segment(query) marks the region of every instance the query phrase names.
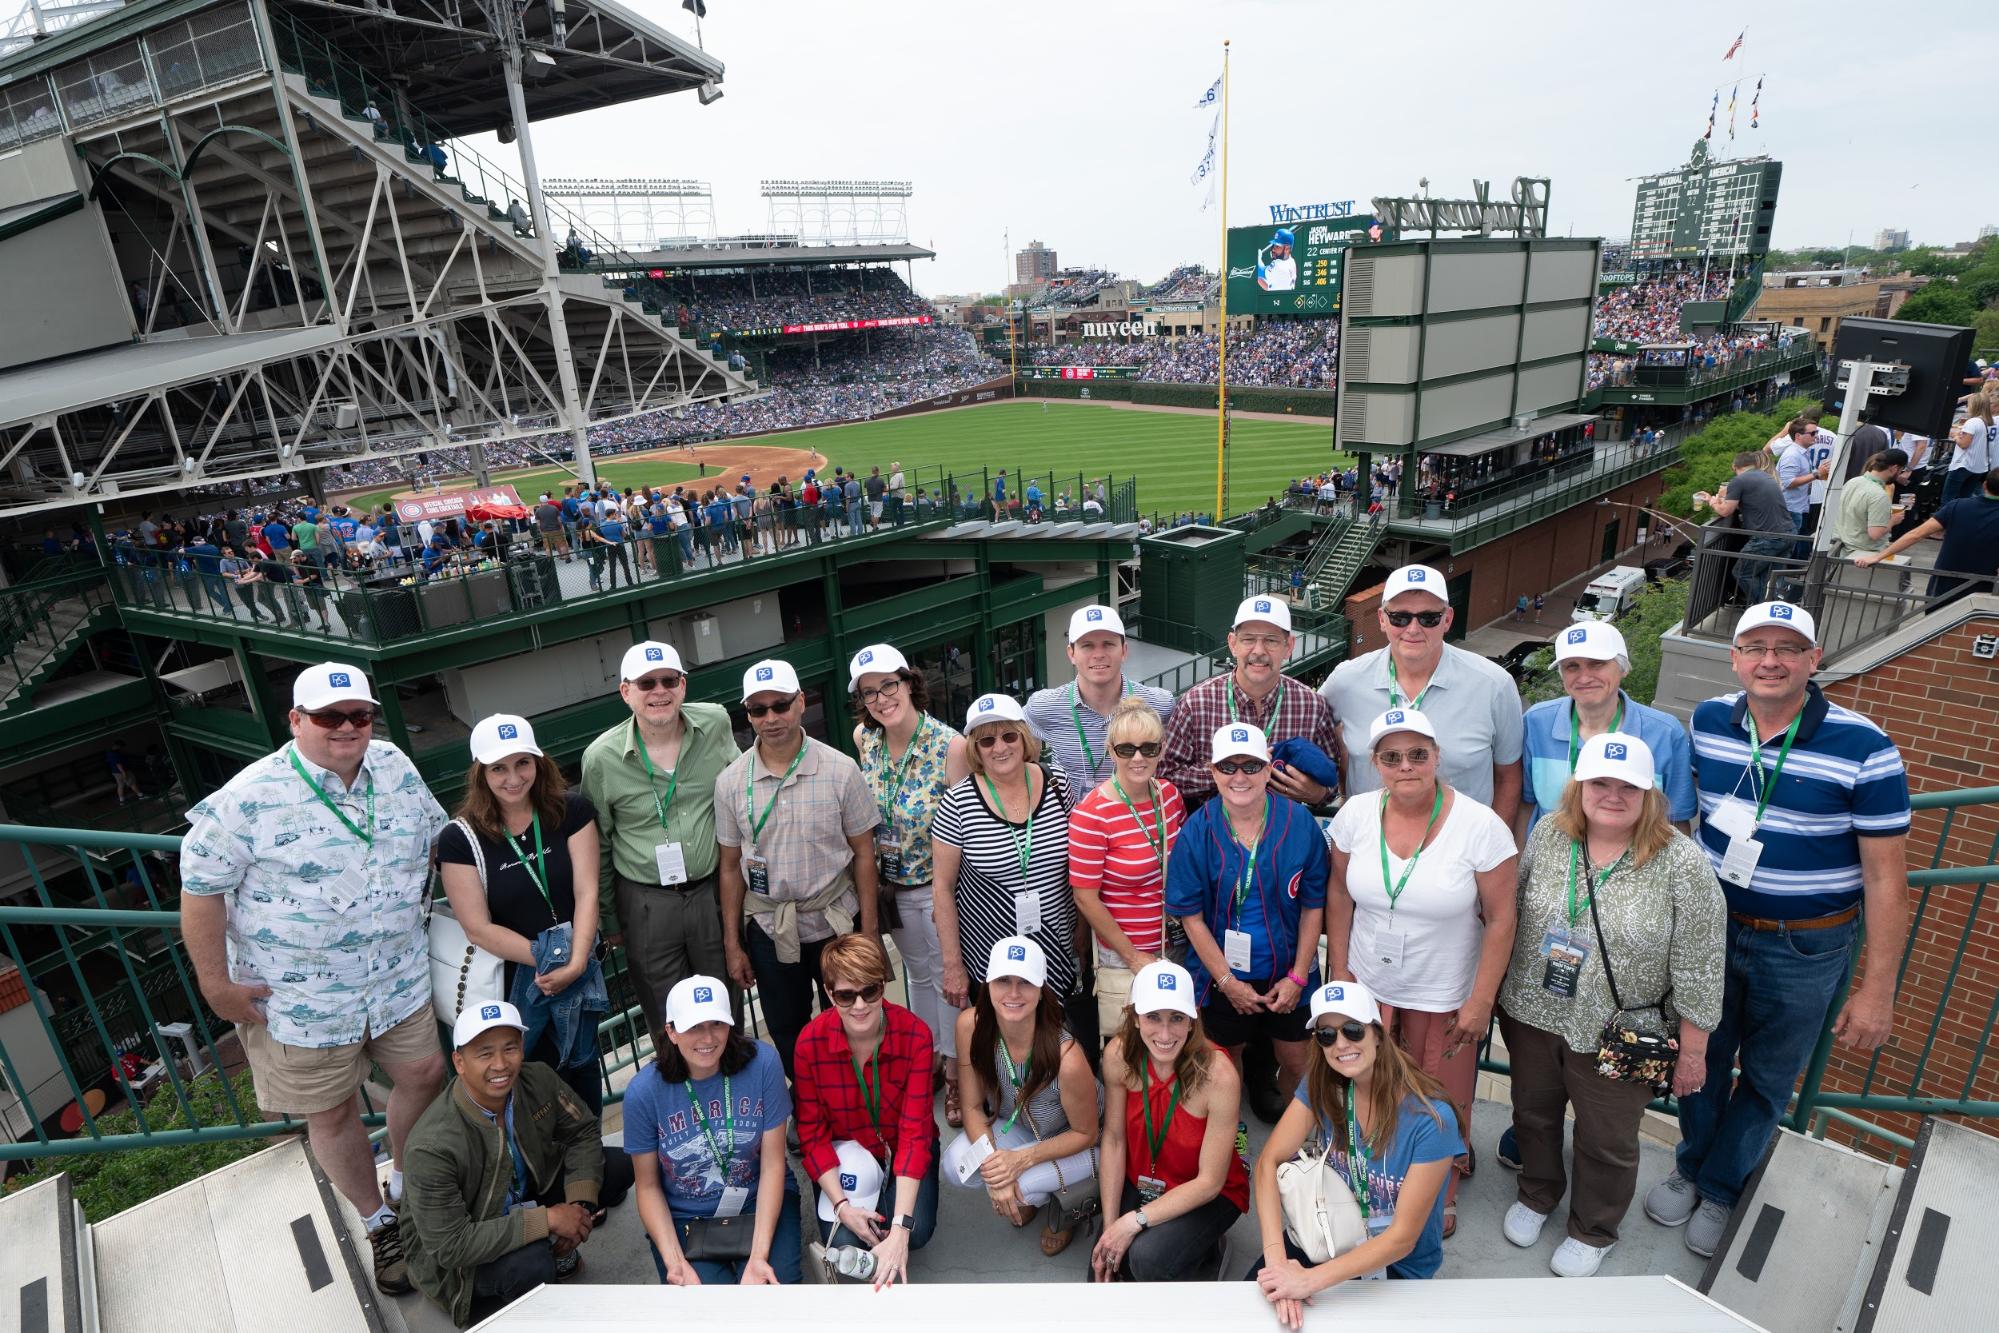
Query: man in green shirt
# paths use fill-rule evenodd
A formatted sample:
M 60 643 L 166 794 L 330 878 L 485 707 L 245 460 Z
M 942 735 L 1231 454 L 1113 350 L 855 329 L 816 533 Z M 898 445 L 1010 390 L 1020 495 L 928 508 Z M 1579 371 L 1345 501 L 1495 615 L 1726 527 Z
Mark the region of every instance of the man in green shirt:
M 1890 490 L 1909 459 L 1901 449 L 1885 449 L 1868 458 L 1863 473 L 1841 489 L 1832 554 L 1842 557 L 1883 550 L 1886 546 L 1895 520 Z
M 718 856 L 714 805 L 715 779 L 739 754 L 727 710 L 718 704 L 686 703 L 687 677 L 673 646 L 649 640 L 631 647 L 622 658 L 619 693 L 633 714 L 594 739 L 582 757 L 582 789 L 595 807 L 601 836 L 600 927 L 608 944 L 623 944 L 650 1033 L 657 1040 L 662 1029 L 664 994 L 690 974 L 728 977 L 718 894 Z

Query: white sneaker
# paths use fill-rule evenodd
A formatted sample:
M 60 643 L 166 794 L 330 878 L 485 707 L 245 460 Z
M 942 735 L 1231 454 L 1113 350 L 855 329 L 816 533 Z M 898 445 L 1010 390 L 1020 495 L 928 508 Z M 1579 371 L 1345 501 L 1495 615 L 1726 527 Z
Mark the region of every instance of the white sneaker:
M 1566 1237 L 1551 1257 L 1550 1270 L 1558 1276 L 1565 1278 L 1586 1278 L 1594 1275 L 1614 1245 L 1599 1247 L 1591 1246 L 1573 1237 Z
M 1502 1230 L 1507 1241 L 1520 1248 L 1530 1248 L 1535 1246 L 1549 1215 L 1536 1212 L 1525 1204 L 1517 1201 L 1509 1207 L 1504 1217 Z

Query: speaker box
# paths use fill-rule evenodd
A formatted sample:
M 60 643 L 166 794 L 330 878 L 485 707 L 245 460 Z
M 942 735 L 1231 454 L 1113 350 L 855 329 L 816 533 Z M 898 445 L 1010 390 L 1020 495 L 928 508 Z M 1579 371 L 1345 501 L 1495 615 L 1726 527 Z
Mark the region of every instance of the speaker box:
M 1891 429 L 1912 432 L 1946 442 L 1956 403 L 1968 391 L 1962 383 L 1973 345 L 1974 330 L 1965 327 L 1849 316 L 1840 323 L 1824 402 L 1831 413 L 1842 411 L 1847 392 L 1837 383 L 1839 363 L 1850 359 L 1906 363 L 1911 371 L 1907 390 L 1896 396 L 1871 396 L 1869 405 L 1873 422 Z

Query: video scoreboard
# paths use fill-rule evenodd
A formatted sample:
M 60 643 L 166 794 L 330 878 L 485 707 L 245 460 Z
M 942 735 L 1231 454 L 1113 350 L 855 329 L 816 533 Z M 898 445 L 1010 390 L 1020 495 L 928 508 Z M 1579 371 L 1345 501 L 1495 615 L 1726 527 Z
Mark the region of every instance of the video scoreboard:
M 1763 157 L 1718 163 L 1708 160 L 1704 143 L 1698 143 L 1692 162 L 1674 171 L 1645 177 L 1638 181 L 1628 258 L 1636 264 L 1702 256 L 1756 258 L 1768 252 L 1783 164 Z
M 1348 246 L 1367 242 L 1374 219 L 1369 216 L 1349 216 L 1252 227 L 1229 228 L 1227 240 L 1227 295 L 1230 314 L 1334 314 L 1339 308 L 1342 263 Z

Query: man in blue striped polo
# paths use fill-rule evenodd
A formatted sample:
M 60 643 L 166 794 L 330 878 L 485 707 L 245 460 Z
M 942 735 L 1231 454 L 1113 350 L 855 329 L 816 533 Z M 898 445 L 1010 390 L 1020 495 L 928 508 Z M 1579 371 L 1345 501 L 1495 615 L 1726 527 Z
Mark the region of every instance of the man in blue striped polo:
M 1698 836 L 1722 882 L 1729 909 L 1724 1014 L 1708 1045 L 1704 1085 L 1681 1100 L 1676 1172 L 1648 1193 L 1644 1211 L 1663 1226 L 1689 1224 L 1685 1244 L 1697 1254 L 1712 1256 L 1749 1176 L 1761 1161 L 1848 969 L 1864 902 L 1868 965 L 1833 1026 L 1835 1037 L 1861 1053 L 1878 1048 L 1892 1030 L 1895 966 L 1907 927 L 1905 844 L 1911 810 L 1903 761 L 1891 740 L 1867 718 L 1829 702 L 1810 680 L 1821 659 L 1811 614 L 1786 602 L 1762 602 L 1747 609 L 1737 627 L 1730 659 L 1744 691 L 1702 702 L 1692 718 L 1693 759 L 1702 821 Z

